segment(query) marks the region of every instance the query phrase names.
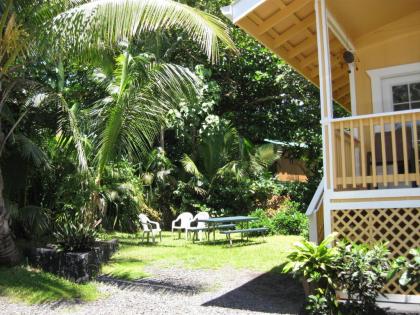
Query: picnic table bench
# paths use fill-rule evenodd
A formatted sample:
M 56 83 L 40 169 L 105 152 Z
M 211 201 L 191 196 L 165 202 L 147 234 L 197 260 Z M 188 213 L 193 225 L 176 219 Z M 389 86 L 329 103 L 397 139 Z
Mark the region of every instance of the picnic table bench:
M 245 233 L 247 236 L 247 240 L 248 238 L 248 234 L 253 233 L 261 233 L 268 232 L 268 228 L 262 227 L 264 228 L 254 228 L 240 229 L 232 230 L 220 231 L 221 234 L 225 234 L 228 240 L 229 240 L 230 246 L 232 246 L 232 241 L 231 234 L 240 233 L 242 237 Z

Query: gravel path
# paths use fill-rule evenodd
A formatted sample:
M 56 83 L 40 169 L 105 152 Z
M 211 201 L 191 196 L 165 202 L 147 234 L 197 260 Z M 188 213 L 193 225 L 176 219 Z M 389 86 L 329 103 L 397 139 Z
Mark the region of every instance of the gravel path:
M 154 277 L 136 281 L 122 281 L 105 277 L 99 277 L 98 287 L 105 297 L 93 302 L 61 302 L 30 306 L 22 303 L 13 303 L 4 297 L 0 297 L 0 314 L 12 315 L 17 314 L 39 315 L 50 314 L 84 314 L 88 315 L 129 314 L 220 314 L 228 315 L 233 314 L 298 314 L 303 298 L 303 293 L 300 285 L 293 280 L 280 275 L 270 273 L 266 274 L 227 268 L 219 270 L 187 270 L 176 268 L 159 270 L 150 267 L 148 271 Z

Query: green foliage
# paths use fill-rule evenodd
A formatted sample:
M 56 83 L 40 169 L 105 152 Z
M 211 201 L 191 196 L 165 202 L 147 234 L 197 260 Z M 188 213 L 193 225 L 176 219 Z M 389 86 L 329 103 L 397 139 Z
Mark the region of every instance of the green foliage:
M 269 229 L 269 234 L 275 234 L 276 232 L 275 227 L 273 223 L 273 220 L 269 217 L 264 209 L 259 208 L 249 213 L 249 216 L 258 218 L 259 219 L 255 221 L 251 221 L 249 224 L 250 228 L 260 228 L 264 227 Z
M 344 241 L 340 241 L 336 247 L 328 247 L 334 239 L 335 235 L 333 233 L 318 245 L 304 240 L 295 246 L 295 250 L 288 257 L 288 263 L 283 267 L 283 272 L 289 272 L 308 281 L 311 294 L 308 298 L 307 310 L 312 314 L 338 314 L 342 311 L 346 314 L 373 314 L 377 312 L 376 300 L 385 284 L 389 281 L 394 273 L 394 262 L 389 259 L 389 251 L 384 244 L 378 244 L 370 247 Z M 348 301 L 339 309 L 335 294 L 335 290 L 344 290 L 348 295 Z
M 273 196 L 277 196 L 284 195 L 285 191 L 284 186 L 281 182 L 271 176 L 259 176 L 258 178 L 254 179 L 250 185 L 250 190 L 256 203 L 260 203 L 262 206 L 266 206 L 266 201 L 270 199 Z
M 91 225 L 83 219 L 82 215 L 79 212 L 72 216 L 67 213 L 63 213 L 63 214 L 57 217 L 55 224 L 55 231 L 53 234 L 58 245 L 60 250 L 67 251 L 86 251 L 91 250 L 94 245 L 96 239 L 97 233 L 96 228 L 100 221 L 97 221 L 95 224 Z
M 250 227 L 267 227 L 270 234 L 293 235 L 300 235 L 307 238 L 308 234 L 308 224 L 306 215 L 300 212 L 300 204 L 286 199 L 282 204 L 279 209 L 276 209 L 274 215 L 270 213 L 266 210 L 261 208 L 258 208 L 249 214 L 250 216 L 257 217 L 259 220 L 250 223 Z
M 52 214 L 50 209 L 48 209 L 36 206 L 27 206 L 22 208 L 18 208 L 16 204 L 9 204 L 8 207 L 13 225 L 25 238 L 32 239 L 37 238 L 41 236 L 47 232 L 50 228 L 51 218 Z
M 308 237 L 308 221 L 307 217 L 301 210 L 301 205 L 295 201 L 286 200 L 281 209 L 272 219 L 274 228 L 277 233 L 285 235 L 300 235 L 306 238 Z
M 295 245 L 295 249 L 292 253 L 288 255 L 288 263 L 283 267 L 283 272 L 287 273 L 291 272 L 295 276 L 303 278 L 311 287 L 314 294 L 316 289 L 318 289 L 317 293 L 322 295 L 316 295 L 311 298 L 309 302 L 309 310 L 313 310 L 315 315 L 320 310 L 328 306 L 329 312 L 336 314 L 338 311 L 338 303 L 335 295 L 335 291 L 338 287 L 337 276 L 337 264 L 338 258 L 337 253 L 337 249 L 328 247 L 336 235 L 331 235 L 318 245 L 304 240 L 300 243 Z
M 124 52 L 116 58 L 114 67 L 111 77 L 106 73 L 98 71 L 97 75 L 98 81 L 107 86 L 108 96 L 97 102 L 91 113 L 95 117 L 96 127 L 95 133 L 99 136 L 96 142 L 98 163 L 97 172 L 98 181 L 102 177 L 106 164 L 122 156 L 131 159 L 138 159 L 145 155 L 159 133 L 165 114 L 170 108 L 174 108 L 183 100 L 194 99 L 199 80 L 189 69 L 175 64 L 156 62 L 156 58 L 149 53 L 143 53 L 133 56 L 128 47 Z
M 419 288 L 420 284 L 420 248 L 410 249 L 409 256 L 411 257 L 408 259 L 404 257 L 400 257 L 399 260 L 400 266 L 402 263 L 402 273 L 399 280 L 399 284 L 404 287 L 409 285 L 414 284 Z
M 132 232 L 137 231 L 138 215 L 143 209 L 146 210 L 145 203 L 143 197 L 143 187 L 142 182 L 132 164 L 123 160 L 119 162 L 111 164 L 105 169 L 101 185 L 99 189 L 99 200 L 102 222 L 104 228 L 108 230 L 116 230 L 128 232 Z M 152 214 L 147 208 L 148 215 Z M 156 219 L 156 214 L 151 216 Z
M 391 262 L 389 259 L 389 251 L 384 244 L 374 245 L 371 249 L 366 245 L 359 245 L 352 243 L 344 242 L 340 242 L 337 247 L 339 259 L 337 263 L 338 269 L 338 277 L 340 285 L 347 293 L 349 298 L 348 303 L 350 304 L 353 314 L 371 314 L 376 308 L 376 300 L 381 290 L 388 281 L 388 276 L 391 270 Z
M 288 263 L 284 266 L 283 271 L 286 273 L 290 272 L 299 277 L 303 277 L 308 281 L 320 286 L 322 288 L 327 288 L 334 289 L 334 284 L 336 281 L 336 268 L 338 259 L 337 254 L 337 249 L 333 247 L 328 247 L 335 237 L 334 235 L 330 235 L 318 245 L 308 241 L 304 240 L 294 246 L 294 250 L 288 257 Z
M 338 314 L 342 314 L 337 310 L 337 302 L 335 296 L 332 295 L 336 293 L 335 292 L 322 289 L 323 288 L 317 288 L 313 294 L 308 296 L 307 302 L 306 309 L 309 313 L 309 314 L 316 315 Z
M 207 56 L 210 61 L 214 62 L 218 60 L 220 42 L 234 50 L 233 40 L 229 37 L 225 24 L 216 17 L 196 9 L 171 0 L 144 0 L 135 2 L 127 1 L 114 2 L 110 5 L 107 1 L 100 1 L 79 5 L 77 9 L 68 11 L 58 15 L 45 27 L 49 29 L 47 40 L 54 50 L 60 52 L 64 49 L 69 54 L 79 55 L 79 57 L 96 57 L 98 54 L 91 54 L 96 50 L 102 51 L 104 47 L 113 47 L 123 38 L 133 42 L 139 39 L 140 35 L 163 30 L 179 29 L 198 45 Z

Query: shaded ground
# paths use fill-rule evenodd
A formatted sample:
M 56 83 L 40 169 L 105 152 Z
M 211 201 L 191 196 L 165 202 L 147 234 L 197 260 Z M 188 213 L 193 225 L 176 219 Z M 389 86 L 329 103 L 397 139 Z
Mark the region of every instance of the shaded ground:
M 0 298 L 0 314 L 63 314 L 67 313 L 76 314 L 177 314 L 262 314 L 267 313 L 298 314 L 303 300 L 303 294 L 300 284 L 293 280 L 274 272 L 265 273 L 227 268 L 216 270 L 187 270 L 179 268 L 169 268 L 165 269 L 147 268 L 148 272 L 155 276 L 134 281 L 102 277 L 98 278 L 98 288 L 106 296 L 95 302 L 70 302 L 53 303 L 34 306 L 12 303 L 4 298 Z

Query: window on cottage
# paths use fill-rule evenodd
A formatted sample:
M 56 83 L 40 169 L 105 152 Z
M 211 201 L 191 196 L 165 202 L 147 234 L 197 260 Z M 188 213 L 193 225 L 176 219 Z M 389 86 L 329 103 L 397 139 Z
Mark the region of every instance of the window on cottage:
M 393 105 L 394 111 L 397 111 L 413 109 L 420 109 L 420 82 L 415 82 L 415 83 L 396 85 L 392 86 L 392 91 Z

